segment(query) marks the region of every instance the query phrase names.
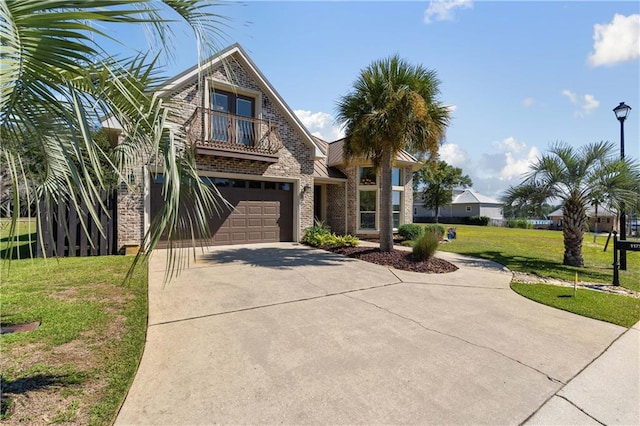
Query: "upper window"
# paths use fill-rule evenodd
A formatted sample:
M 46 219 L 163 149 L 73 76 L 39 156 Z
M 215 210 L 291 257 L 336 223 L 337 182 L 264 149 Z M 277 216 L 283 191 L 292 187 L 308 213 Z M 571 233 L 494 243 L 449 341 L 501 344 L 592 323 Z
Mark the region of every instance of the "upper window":
M 392 185 L 395 186 L 404 186 L 402 169 L 400 168 L 394 167 L 392 170 Z
M 359 182 L 360 185 L 375 185 L 376 183 L 376 172 L 374 168 L 372 167 L 360 167 L 360 171 Z
M 472 208 L 471 210 L 471 206 L 466 206 L 466 212 L 471 212 Z

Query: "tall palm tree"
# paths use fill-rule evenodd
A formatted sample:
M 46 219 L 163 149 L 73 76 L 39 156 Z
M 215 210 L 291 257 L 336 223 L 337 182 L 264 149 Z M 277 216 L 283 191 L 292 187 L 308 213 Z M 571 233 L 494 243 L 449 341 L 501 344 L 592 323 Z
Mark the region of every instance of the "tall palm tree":
M 170 37 L 175 25 L 185 25 L 191 29 L 202 56 L 214 52 L 225 19 L 212 10 L 218 3 L 204 0 L 102 0 L 84 1 L 62 0 L 0 0 L 0 153 L 2 167 L 13 188 L 33 188 L 27 198 L 50 201 L 44 205 L 60 202 L 85 203 L 94 219 L 100 207 L 100 190 L 105 187 L 105 165 L 125 177 L 133 167 L 152 162 L 165 170 L 165 210 L 145 239 L 153 247 L 165 229 L 176 228 L 181 220 L 177 212 L 180 198 L 193 197 L 199 207 L 191 222 L 194 227 L 206 227 L 205 216 L 216 208 L 216 197 L 199 181 L 193 159 L 188 155 L 175 155 L 184 151 L 184 137 L 178 123 L 173 120 L 172 106 L 152 94 L 150 88 L 158 82 L 158 60 L 160 55 L 173 50 Z M 139 28 L 151 36 L 155 46 L 146 54 L 135 53 L 129 58 L 118 57 L 102 48 L 107 43 L 118 43 L 123 26 Z M 109 158 L 92 137 L 97 123 L 103 116 L 111 116 L 123 127 L 123 137 L 113 158 Z M 14 191 L 13 228 L 20 210 L 18 191 Z
M 595 197 L 606 196 L 615 207 L 623 202 L 632 202 L 640 198 L 636 189 L 640 180 L 640 171 L 637 163 L 621 160 L 617 157 L 614 145 L 605 141 L 586 145 L 577 149 L 564 143 L 555 143 L 549 151 L 535 162 L 519 186 L 509 188 L 505 197 L 508 203 L 534 198 L 541 199 L 557 199 L 561 201 L 563 209 L 563 223 L 564 255 L 563 264 L 581 267 L 585 265 L 582 255 L 582 245 L 586 224 L 588 206 Z
M 337 120 L 345 126 L 344 155 L 347 160 L 355 159 L 371 161 L 381 177 L 380 206 L 380 251 L 391 251 L 393 246 L 392 168 L 395 157 L 403 148 L 412 152 L 427 152 L 434 158 L 449 122 L 449 110 L 437 100 L 440 82 L 435 71 L 427 69 L 421 65 L 412 65 L 397 56 L 375 61 L 362 70 L 351 91 L 339 100 L 337 108 Z

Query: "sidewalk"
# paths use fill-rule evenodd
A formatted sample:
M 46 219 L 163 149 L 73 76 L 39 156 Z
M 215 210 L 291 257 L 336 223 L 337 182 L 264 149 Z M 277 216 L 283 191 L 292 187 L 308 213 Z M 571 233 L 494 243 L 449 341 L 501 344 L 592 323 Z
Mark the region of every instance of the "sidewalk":
M 528 425 L 588 424 L 623 425 L 640 425 L 640 321 L 613 342 L 609 348 L 562 388 L 524 423 Z

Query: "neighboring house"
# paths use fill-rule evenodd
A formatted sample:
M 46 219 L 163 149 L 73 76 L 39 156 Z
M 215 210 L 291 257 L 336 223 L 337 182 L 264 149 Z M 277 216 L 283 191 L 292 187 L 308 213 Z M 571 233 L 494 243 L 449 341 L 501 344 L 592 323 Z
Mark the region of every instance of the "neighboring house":
M 503 216 L 502 203 L 490 197 L 483 195 L 476 191 L 471 189 L 453 189 L 453 195 L 452 202 L 445 206 L 440 207 L 439 212 L 439 218 L 458 218 L 478 216 L 485 216 L 495 220 L 502 220 Z M 414 203 L 413 220 L 416 222 L 427 221 L 431 218 L 435 218 L 435 211 L 424 207 L 424 198 L 416 195 Z
M 587 216 L 589 220 L 589 232 L 595 232 L 597 222 L 597 232 L 609 232 L 617 228 L 617 215 L 613 210 L 608 207 L 599 205 L 598 207 L 597 218 L 594 206 L 588 206 L 587 211 Z M 551 229 L 562 229 L 563 208 L 560 208 L 548 214 L 551 221 Z
M 168 81 L 157 90 L 158 95 L 180 102 L 188 142 L 195 145 L 197 167 L 204 181 L 215 186 L 234 207 L 210 218 L 209 224 L 214 240 L 201 241 L 203 245 L 235 244 L 300 240 L 305 228 L 312 226 L 315 218 L 327 224 L 333 232 L 360 235 L 377 235 L 379 228 L 379 179 L 368 164 L 353 162 L 347 164 L 342 157 L 342 141 L 328 143 L 311 135 L 305 127 L 240 46 L 235 43 L 197 67 L 193 67 Z M 118 241 L 120 246 L 139 245 L 151 222 L 162 206 L 162 170 L 150 170 L 141 167 L 137 176 L 129 176 L 130 189 L 121 184 L 118 196 Z M 400 152 L 393 173 L 394 226 L 412 222 L 411 207 L 413 203 L 412 172 L 420 166 L 415 159 L 405 152 Z M 117 123 L 106 119 L 102 125 L 115 132 L 119 131 Z M 198 84 L 199 73 L 204 75 L 204 84 Z

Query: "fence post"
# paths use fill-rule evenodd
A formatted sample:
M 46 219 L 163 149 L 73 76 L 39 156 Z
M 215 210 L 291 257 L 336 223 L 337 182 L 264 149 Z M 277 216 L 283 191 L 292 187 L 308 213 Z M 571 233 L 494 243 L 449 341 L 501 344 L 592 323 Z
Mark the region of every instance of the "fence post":
M 619 278 L 619 267 L 618 258 L 617 235 L 617 231 L 613 231 L 613 255 L 614 253 L 613 262 L 613 280 L 612 284 L 615 286 L 619 286 L 620 285 Z

